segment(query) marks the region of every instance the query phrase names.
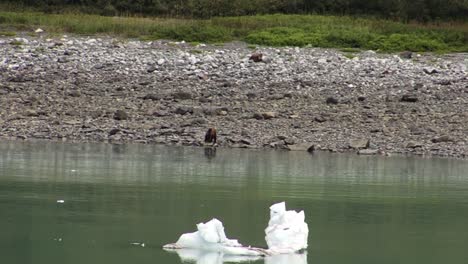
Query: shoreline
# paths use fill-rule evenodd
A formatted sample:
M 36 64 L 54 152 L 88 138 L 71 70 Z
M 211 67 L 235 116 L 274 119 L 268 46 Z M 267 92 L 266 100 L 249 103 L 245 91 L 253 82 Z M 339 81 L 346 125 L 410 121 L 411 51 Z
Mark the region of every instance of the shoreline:
M 41 35 L 33 37 L 25 35 L 20 37 L 0 37 L 0 52 L 4 55 L 0 63 L 0 138 L 27 140 L 31 139 L 82 142 L 134 143 L 201 146 L 204 134 L 209 127 L 217 127 L 220 147 L 267 149 L 294 149 L 303 151 L 313 145 L 317 151 L 346 152 L 362 152 L 366 154 L 403 154 L 460 158 L 465 159 L 468 155 L 468 98 L 467 55 L 458 53 L 441 55 L 425 54 L 382 54 L 366 51 L 351 54 L 332 49 L 258 47 L 255 51 L 242 42 L 227 43 L 221 46 L 164 41 L 145 42 L 107 37 L 89 37 L 69 36 L 49 39 Z M 248 58 L 255 52 L 264 54 L 261 62 L 254 62 Z
M 399 153 L 393 152 L 369 154 L 359 154 L 358 151 L 349 149 L 345 150 L 332 151 L 328 150 L 316 150 L 312 152 L 308 152 L 305 150 L 293 150 L 269 148 L 243 147 L 220 146 L 196 145 L 168 144 L 169 143 L 147 143 L 135 141 L 121 142 L 95 141 L 86 141 L 72 140 L 66 141 L 55 139 L 37 139 L 33 138 L 29 139 L 11 138 L 0 137 L 0 142 L 17 144 L 15 143 L 48 144 L 94 144 L 113 145 L 117 146 L 121 145 L 146 146 L 154 146 L 171 147 L 203 149 L 215 149 L 215 152 L 205 152 L 205 155 L 209 158 L 214 158 L 216 155 L 216 150 L 226 150 L 241 149 L 247 151 L 277 151 L 301 153 L 305 155 L 321 155 L 325 154 L 359 156 L 364 157 L 399 158 L 437 159 L 460 161 L 468 161 L 468 156 L 444 156 L 427 154 Z

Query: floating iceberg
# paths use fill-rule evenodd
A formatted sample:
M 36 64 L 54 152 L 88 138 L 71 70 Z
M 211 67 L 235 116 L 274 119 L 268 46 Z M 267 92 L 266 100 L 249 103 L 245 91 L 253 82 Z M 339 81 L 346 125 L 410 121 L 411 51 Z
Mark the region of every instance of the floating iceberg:
M 180 236 L 176 243 L 170 244 L 163 246 L 164 249 L 194 249 L 217 252 L 223 253 L 227 255 L 236 255 L 259 256 L 265 254 L 265 250 L 258 248 L 246 247 L 241 244 L 235 239 L 228 239 L 225 234 L 222 222 L 215 218 L 205 223 L 201 223 L 197 224 L 197 231 L 192 233 L 186 233 Z
M 265 230 L 265 239 L 268 246 L 268 250 L 270 254 L 284 254 L 297 252 L 303 249 L 306 249 L 308 245 L 308 226 L 305 222 L 305 218 L 304 211 L 297 212 L 293 210 L 286 211 L 286 206 L 284 201 L 273 205 L 270 208 L 270 218 L 268 226 Z
M 215 218 L 205 223 L 201 223 L 197 224 L 197 232 L 182 234 L 176 243 L 166 245 L 162 248 L 171 250 L 186 249 L 192 249 L 222 253 L 222 255 L 257 256 L 269 256 L 281 254 L 288 254 L 295 253 L 307 248 L 308 230 L 308 226 L 305 222 L 305 218 L 304 211 L 297 212 L 292 210 L 287 212 L 285 202 L 273 204 L 270 208 L 270 218 L 268 226 L 265 230 L 265 239 L 267 243 L 268 249 L 259 248 L 241 245 L 236 239 L 228 239 L 225 234 L 222 222 Z M 218 255 L 210 255 L 212 257 Z

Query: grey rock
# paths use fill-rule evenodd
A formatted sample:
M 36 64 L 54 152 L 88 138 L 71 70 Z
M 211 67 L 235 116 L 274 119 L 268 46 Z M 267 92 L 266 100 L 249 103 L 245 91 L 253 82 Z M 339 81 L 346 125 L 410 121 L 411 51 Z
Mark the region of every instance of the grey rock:
M 278 113 L 270 111 L 266 112 L 261 113 L 261 115 L 262 115 L 264 119 L 271 119 L 276 118 L 278 117 Z
M 335 105 L 339 103 L 339 100 L 337 98 L 333 97 L 328 97 L 326 100 L 326 104 L 330 104 Z
M 203 107 L 202 110 L 205 115 L 210 116 L 222 115 L 223 110 L 224 111 L 226 112 L 227 109 L 222 107 Z
M 162 95 L 150 93 L 150 94 L 145 95 L 142 99 L 144 100 L 148 100 L 157 101 L 162 99 L 163 97 Z
M 400 100 L 402 102 L 409 102 L 413 103 L 418 102 L 418 97 L 416 95 L 412 94 L 406 94 L 402 96 Z
M 110 136 L 112 136 L 116 134 L 121 131 L 121 130 L 117 128 L 114 128 L 110 130 L 108 134 Z
M 327 121 L 327 119 L 322 115 L 318 115 L 320 116 L 317 116 L 313 119 L 317 122 L 322 123 Z
M 39 115 L 40 114 L 36 111 L 31 109 L 29 109 L 25 111 L 24 115 L 30 117 L 38 117 Z
M 60 57 L 60 59 L 59 57 L 57 61 L 60 63 L 66 63 L 70 61 L 65 57 Z
M 172 95 L 174 99 L 183 100 L 188 100 L 193 99 L 193 95 L 189 92 L 183 91 L 180 91 L 172 93 Z
M 70 91 L 68 95 L 71 97 L 79 97 L 81 96 L 81 92 L 77 90 L 74 90 Z
M 250 140 L 243 138 L 239 141 L 239 143 L 247 145 L 252 145 L 252 142 Z
M 206 119 L 202 118 L 196 118 L 191 121 L 191 125 L 196 126 L 198 126 L 203 125 L 208 123 Z
M 414 149 L 417 148 L 420 148 L 424 146 L 424 143 L 416 141 L 409 141 L 408 143 L 407 141 L 406 148 Z
M 379 154 L 379 150 L 375 149 L 360 149 L 357 153 L 360 155 L 374 155 Z
M 176 114 L 182 115 L 189 114 L 193 113 L 193 107 L 185 106 L 180 106 L 176 108 L 174 112 Z
M 129 117 L 127 113 L 128 112 L 126 112 L 122 110 L 117 110 L 114 114 L 113 118 L 116 120 L 127 120 Z
M 411 59 L 413 57 L 413 53 L 410 51 L 405 51 L 403 52 L 402 52 L 399 54 L 401 58 L 407 59 Z
M 365 149 L 369 147 L 370 141 L 369 139 L 353 139 L 349 141 L 349 147 L 353 149 Z
M 170 114 L 166 111 L 162 110 L 156 110 L 158 111 L 154 111 L 152 114 L 153 116 L 158 117 L 164 117 L 169 115 Z
M 434 143 L 448 142 L 452 142 L 455 140 L 449 136 L 439 136 L 441 137 L 436 137 L 430 140 Z
M 264 118 L 263 114 L 261 113 L 254 113 L 253 116 L 253 118 L 259 120 L 263 120 Z
M 205 97 L 200 97 L 199 100 L 199 102 L 203 103 L 207 103 L 212 102 L 212 99 Z
M 291 151 L 306 151 L 311 153 L 315 151 L 315 145 L 311 143 L 299 143 L 301 144 L 287 145 L 286 144 L 286 149 L 290 150 Z
M 434 74 L 439 73 L 439 71 L 437 69 L 433 68 L 424 68 L 423 71 L 427 74 L 431 75 Z
M 156 71 L 158 68 L 156 66 L 152 65 L 153 66 L 149 66 L 146 70 L 148 73 L 152 73 Z

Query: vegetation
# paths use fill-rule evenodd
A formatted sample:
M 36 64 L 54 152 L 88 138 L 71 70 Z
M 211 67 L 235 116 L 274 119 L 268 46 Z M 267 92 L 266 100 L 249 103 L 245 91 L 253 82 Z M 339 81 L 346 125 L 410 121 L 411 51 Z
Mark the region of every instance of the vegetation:
M 370 49 L 387 52 L 408 50 L 413 51 L 468 51 L 468 27 L 467 23 L 422 24 L 411 24 L 371 18 L 355 18 L 347 16 L 293 15 L 274 15 L 227 17 L 218 17 L 202 20 L 166 18 L 107 17 L 95 15 L 73 14 L 45 14 L 37 12 L 0 12 L 0 26 L 7 28 L 26 29 L 31 31 L 39 26 L 51 33 L 57 33 L 64 32 L 91 35 L 104 33 L 126 37 L 136 37 L 148 40 L 153 39 L 163 39 L 182 40 L 195 43 L 203 42 L 216 43 L 234 40 L 244 40 L 252 45 L 329 47 L 353 50 L 360 49 Z M 12 35 L 4 32 L 3 35 Z
M 16 7 L 33 7 L 51 13 L 74 10 L 79 12 L 113 16 L 118 15 L 138 14 L 142 15 L 199 18 L 207 18 L 221 16 L 237 16 L 278 13 L 289 14 L 323 14 L 346 15 L 371 15 L 389 19 L 397 19 L 401 21 L 417 20 L 419 21 L 467 19 L 468 9 L 468 1 L 463 0 L 336 0 L 2 0 Z

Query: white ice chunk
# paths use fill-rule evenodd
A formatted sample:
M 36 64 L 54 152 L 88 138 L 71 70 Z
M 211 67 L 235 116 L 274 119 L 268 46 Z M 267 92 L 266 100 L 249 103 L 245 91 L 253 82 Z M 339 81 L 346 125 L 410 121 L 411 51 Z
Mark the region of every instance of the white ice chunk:
M 220 252 L 231 255 L 262 255 L 262 252 L 249 247 L 244 247 L 236 239 L 229 239 L 225 236 L 223 223 L 215 218 L 205 223 L 201 223 L 197 224 L 197 231 L 192 233 L 186 233 L 180 236 L 176 243 L 165 245 L 164 248 L 169 249 L 182 249 L 180 248 L 196 249 Z
M 131 245 L 145 247 L 145 243 L 137 242 L 132 242 Z
M 273 204 L 270 208 L 270 219 L 268 227 L 265 230 L 265 239 L 268 246 L 268 250 L 270 254 L 278 254 L 293 253 L 307 248 L 308 244 L 308 225 L 304 222 L 305 218 L 304 211 L 297 212 L 293 210 L 286 211 L 284 202 Z
M 57 200 L 57 203 L 64 203 L 66 201 L 62 200 Z

